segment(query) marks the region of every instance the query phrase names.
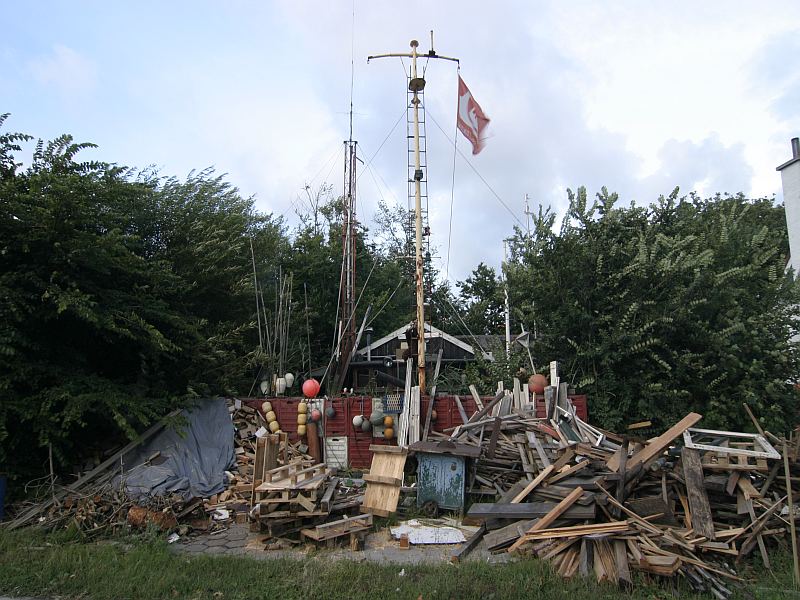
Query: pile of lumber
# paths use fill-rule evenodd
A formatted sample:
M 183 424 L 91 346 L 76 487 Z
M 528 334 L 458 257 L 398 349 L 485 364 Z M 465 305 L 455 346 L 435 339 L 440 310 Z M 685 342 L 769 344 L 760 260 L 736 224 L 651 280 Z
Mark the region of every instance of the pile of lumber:
M 663 577 L 681 576 L 695 589 L 723 599 L 729 597 L 740 578 L 734 568 L 754 552 L 770 567 L 769 546 L 793 530 L 791 481 L 795 478 L 800 436 L 784 440 L 760 429 L 758 434 L 698 429 L 702 416 L 691 412 L 659 436 L 646 439 L 635 436 L 636 428 L 622 435 L 596 429 L 578 419 L 568 402 L 558 404 L 555 390 L 549 418 L 535 419 L 532 410 L 512 407 L 507 414 L 493 414 L 489 404 L 451 432 L 451 439 L 481 447 L 481 456 L 473 467 L 472 492 L 495 495 L 495 502 L 474 502 L 466 518 L 483 526 L 485 544 L 490 551 L 535 556 L 549 561 L 563 577 L 584 575 L 630 587 L 634 570 Z
M 270 538 L 280 538 L 319 526 L 332 519 L 338 519 L 344 512 L 357 510 L 364 496 L 358 488 L 346 488 L 324 463 L 316 463 L 307 455 L 288 452 L 293 447 L 287 443 L 285 434 L 267 434 L 255 440 L 255 451 L 250 472 L 242 477 L 249 477 L 251 482 L 237 485 L 241 493 L 248 491 L 250 502 L 250 516 L 253 529 L 266 532 Z

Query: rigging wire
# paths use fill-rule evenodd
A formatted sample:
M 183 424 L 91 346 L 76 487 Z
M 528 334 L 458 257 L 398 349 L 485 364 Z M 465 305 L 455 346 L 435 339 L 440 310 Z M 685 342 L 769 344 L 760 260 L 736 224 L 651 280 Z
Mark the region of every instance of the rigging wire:
M 370 326 L 386 307 L 392 299 L 403 283 L 403 280 L 401 279 L 386 301 L 382 306 L 373 316 L 367 324 L 366 327 Z
M 449 278 L 449 267 L 451 246 L 452 234 L 453 210 L 454 200 L 455 172 L 456 173 L 458 131 L 458 116 L 456 119 L 456 131 L 454 132 L 452 177 L 451 182 L 450 204 L 449 215 L 448 236 L 446 262 L 446 273 L 445 278 Z M 460 79 L 460 63 L 457 68 L 457 74 Z
M 404 108 L 402 112 L 398 118 L 377 149 L 364 165 L 368 166 L 371 165 L 376 157 L 390 137 L 399 124 L 406 115 L 406 108 Z M 357 182 L 363 172 L 363 171 L 357 177 Z
M 468 158 L 461 150 L 456 148 L 457 152 L 464 160 L 481 180 L 498 201 L 522 228 L 526 227 L 513 211 L 493 188 Z M 456 147 L 455 143 L 444 130 L 428 109 L 428 114 L 436 126 L 454 147 Z

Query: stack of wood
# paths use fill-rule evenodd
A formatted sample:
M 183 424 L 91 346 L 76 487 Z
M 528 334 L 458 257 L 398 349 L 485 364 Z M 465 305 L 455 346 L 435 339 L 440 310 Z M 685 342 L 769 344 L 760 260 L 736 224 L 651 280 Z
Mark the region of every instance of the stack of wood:
M 692 412 L 662 434 L 649 440 L 635 436 L 636 428 L 621 436 L 594 428 L 578 419 L 568 405 L 554 405 L 551 419 L 536 419 L 526 410 L 513 409 L 507 414 L 490 414 L 492 402 L 453 431 L 451 439 L 480 446 L 482 453 L 474 468 L 473 491 L 497 496 L 497 501 L 473 503 L 466 517 L 482 526 L 488 550 L 536 556 L 550 561 L 560 574 L 568 578 L 579 574 L 630 586 L 632 570 L 665 577 L 682 576 L 697 590 L 727 599 L 740 578 L 731 567 L 757 551 L 764 565 L 770 567 L 769 542 L 793 530 L 791 484 L 800 446 L 794 435 L 788 442 L 760 429 L 758 434 L 698 429 L 701 415 Z
M 256 439 L 251 478 L 249 484 L 237 484 L 241 493 L 248 492 L 250 502 L 250 515 L 253 529 L 266 532 L 271 537 L 281 537 L 322 524 L 346 511 L 357 509 L 363 497 L 359 490 L 342 486 L 339 478 L 323 463 L 315 463 L 311 457 L 303 455 L 291 457 L 289 450 L 293 447 L 287 442 L 285 434 L 269 434 Z

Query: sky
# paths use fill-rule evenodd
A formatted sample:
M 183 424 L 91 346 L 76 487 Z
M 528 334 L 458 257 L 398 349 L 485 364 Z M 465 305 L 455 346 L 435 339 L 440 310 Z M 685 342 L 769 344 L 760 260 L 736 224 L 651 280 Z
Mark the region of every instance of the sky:
M 306 210 L 305 187 L 315 190 L 325 183 L 342 193 L 343 141 L 348 138 L 351 89 L 354 133 L 364 164 L 359 166 L 358 217 L 370 229 L 380 200 L 407 207 L 406 62 L 398 58 L 367 61 L 367 55 L 408 52 L 411 38 L 427 53 L 432 29 L 436 53 L 459 58 L 461 67 L 446 61 L 420 61 L 424 67 L 430 228 L 436 263 L 451 281 L 465 278 L 480 261 L 498 268 L 514 225 L 526 228 L 526 196 L 531 210 L 549 206 L 563 216 L 568 189 L 584 185 L 592 195 L 603 186 L 620 194 L 620 202 L 646 205 L 679 186 L 682 194 L 744 193 L 752 197 L 782 197 L 776 166 L 791 158 L 790 138 L 800 135 L 800 2 L 642 2 L 438 1 L 261 1 L 14 2 L 0 1 L 6 26 L 0 41 L 0 113 L 12 113 L 4 128 L 50 140 L 64 132 L 99 145 L 84 156 L 133 167 L 156 166 L 163 175 L 181 176 L 209 166 L 222 173 L 264 212 L 283 215 L 290 227 L 298 222 L 297 212 Z M 455 127 L 458 70 L 491 121 L 485 149 L 476 157 Z

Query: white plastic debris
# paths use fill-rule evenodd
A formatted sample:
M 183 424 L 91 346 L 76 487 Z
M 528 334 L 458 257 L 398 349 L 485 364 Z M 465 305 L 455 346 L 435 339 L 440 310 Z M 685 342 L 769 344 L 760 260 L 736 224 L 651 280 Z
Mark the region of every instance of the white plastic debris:
M 256 438 L 260 438 L 266 435 L 267 435 L 268 431 L 265 427 L 261 426 L 255 433 Z
M 180 540 L 180 536 L 176 533 L 173 533 L 168 536 L 167 541 L 168 544 L 172 544 Z
M 389 528 L 394 539 L 399 539 L 404 534 L 408 534 L 409 544 L 455 544 L 465 542 L 466 539 L 462 531 L 454 527 L 433 523 L 424 523 L 416 519 L 412 519 L 401 523 L 399 526 Z

